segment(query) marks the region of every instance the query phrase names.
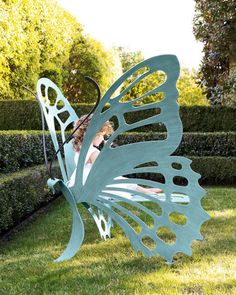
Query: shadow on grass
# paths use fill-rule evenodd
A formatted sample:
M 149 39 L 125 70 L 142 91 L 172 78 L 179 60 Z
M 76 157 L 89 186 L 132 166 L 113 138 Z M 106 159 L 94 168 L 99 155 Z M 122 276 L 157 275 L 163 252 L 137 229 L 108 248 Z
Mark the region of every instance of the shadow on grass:
M 20 238 L 20 248 L 24 253 L 26 251 L 32 254 L 41 250 L 42 249 L 49 249 L 62 248 L 62 252 L 64 248 L 59 246 L 63 244 L 65 248 L 70 238 L 71 228 L 71 223 L 72 219 L 69 208 L 65 205 L 65 201 L 59 200 L 56 205 L 56 208 L 52 208 L 48 211 L 53 211 L 53 216 L 48 212 L 43 214 L 34 222 L 13 237 L 11 241 L 5 243 L 2 247 L 3 253 L 6 245 L 6 251 L 17 248 L 16 246 L 19 242 L 15 240 Z M 235 237 L 226 236 L 223 240 L 220 236 L 225 235 L 224 231 L 226 220 L 225 216 L 219 217 L 219 216 L 210 219 L 203 224 L 202 233 L 207 242 L 208 236 L 212 236 L 214 233 L 214 240 L 215 244 L 209 245 L 209 250 L 215 249 L 215 254 L 217 249 L 222 250 L 217 241 L 225 241 L 225 245 L 230 244 Z M 114 245 L 110 246 L 108 242 L 101 240 L 99 233 L 93 220 L 85 209 L 81 209 L 81 214 L 85 223 L 85 239 L 83 245 L 89 245 L 92 247 L 96 247 L 96 251 L 104 251 L 103 247 L 107 248 L 108 253 L 112 253 Z M 127 247 L 131 248 L 130 244 L 124 235 L 121 229 L 116 226 L 112 231 L 114 236 L 112 240 L 114 240 L 121 235 L 127 240 Z M 236 216 L 231 217 L 227 217 L 227 227 L 232 226 L 232 235 L 233 233 L 233 228 L 236 223 Z M 29 230 L 32 225 L 34 227 L 33 231 Z M 230 251 L 235 249 L 227 249 Z M 93 251 L 92 248 L 89 252 Z M 206 247 L 205 243 L 203 247 Z
M 206 261 L 213 257 L 219 256 L 223 254 L 234 255 L 236 251 L 235 240 L 233 233 L 236 217 L 232 216 L 225 217 L 217 216 L 207 221 L 202 228 L 202 233 L 205 237 L 204 242 L 193 242 L 193 257 L 188 257 L 182 254 L 177 254 L 173 266 L 167 266 L 161 257 L 146 258 L 141 254 L 133 251 L 128 240 L 115 225 L 113 232 L 114 237 L 106 242 L 101 240 L 95 225 L 86 210 L 82 208 L 80 211 L 85 221 L 85 240 L 81 249 L 72 260 L 61 263 L 51 262 L 61 254 L 69 240 L 71 225 L 71 213 L 64 200 L 57 200 L 54 208 L 50 208 L 48 212 L 40 217 L 21 232 L 16 234 L 11 241 L 3 245 L 1 273 L 3 283 L 3 289 L 6 294 L 21 294 L 18 288 L 24 288 L 26 295 L 36 290 L 34 294 L 57 294 L 57 289 L 64 290 L 61 294 L 96 294 L 101 293 L 108 294 L 112 290 L 118 294 L 130 294 L 134 293 L 137 281 L 142 288 L 142 278 L 155 273 L 159 275 L 169 274 L 181 276 L 185 268 L 191 268 L 195 262 Z M 155 288 L 163 286 L 161 277 L 154 284 Z M 17 286 L 15 292 L 8 292 L 12 283 Z M 218 209 L 219 202 L 216 206 L 208 206 L 212 210 Z M 166 280 L 172 285 L 171 277 L 166 276 Z M 224 288 L 232 288 L 231 282 Z M 180 283 L 183 289 L 184 285 Z

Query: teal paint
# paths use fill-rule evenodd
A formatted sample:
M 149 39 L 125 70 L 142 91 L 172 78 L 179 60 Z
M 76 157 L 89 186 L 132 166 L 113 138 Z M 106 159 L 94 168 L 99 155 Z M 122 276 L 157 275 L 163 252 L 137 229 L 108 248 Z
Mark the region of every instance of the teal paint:
M 64 145 L 65 162 L 58 154 L 58 159 L 63 179 L 48 180 L 48 185 L 53 189 L 56 185 L 59 186 L 70 206 L 72 212 L 73 220 L 71 237 L 67 247 L 57 261 L 62 261 L 73 257 L 81 246 L 84 235 L 84 227 L 76 203 L 86 204 L 88 210 L 94 219 L 102 238 L 110 237 L 110 230 L 113 219 L 121 227 L 130 241 L 135 251 L 141 251 L 147 256 L 160 255 L 166 259 L 168 263 L 172 262 L 174 255 L 179 252 L 191 255 L 191 242 L 196 239 L 201 240 L 200 228 L 202 223 L 208 219 L 208 215 L 201 206 L 201 200 L 204 196 L 205 192 L 198 182 L 200 175 L 190 168 L 191 160 L 178 156 L 171 156 L 177 148 L 182 138 L 183 129 L 179 114 L 179 106 L 177 102 L 178 94 L 176 83 L 179 76 L 179 63 L 175 55 L 163 55 L 148 59 L 136 65 L 121 76 L 108 90 L 103 97 L 94 113 L 86 133 L 81 149 L 78 165 L 75 167 L 73 150 L 71 141 Z M 66 128 L 78 118 L 71 106 L 54 83 L 46 78 L 38 80 L 37 93 L 51 134 L 55 149 L 59 148 L 55 132 L 55 119 L 60 124 L 62 138 L 64 142 Z M 145 142 L 138 142 L 113 148 L 109 145 L 122 133 L 144 125 L 152 125 L 157 123 L 164 124 L 167 131 L 167 138 L 163 140 L 156 140 Z M 116 116 L 119 123 L 118 127 L 103 148 L 94 164 L 84 185 L 82 183 L 85 160 L 89 147 L 96 134 L 107 120 Z M 132 101 L 122 103 L 121 99 L 132 87 L 156 71 L 163 71 L 166 76 L 165 82 Z M 133 183 L 161 188 L 163 193 L 156 195 L 148 195 L 119 187 L 115 188 L 108 186 L 123 183 Z M 132 124 L 127 124 L 124 115 L 128 112 L 135 112 L 148 109 L 159 108 L 161 112 L 143 120 L 138 120 Z M 132 178 L 118 180 L 114 178 L 134 173 L 150 173 L 161 173 L 165 179 L 165 184 L 146 179 Z M 146 96 L 163 92 L 165 96 L 162 101 L 137 106 L 133 104 Z M 157 230 L 162 227 L 166 227 L 174 233 L 176 237 L 175 243 L 169 244 L 157 235 Z M 124 202 L 151 217 L 155 225 L 151 228 L 138 216 L 124 207 Z M 143 73 L 125 89 L 121 93 L 116 95 L 118 89 L 125 80 L 141 69 L 145 69 Z M 186 224 L 182 225 L 172 222 L 168 216 L 173 212 L 177 212 L 184 215 L 187 219 Z M 161 208 L 162 214 L 157 215 L 146 207 L 147 202 L 152 202 Z M 48 95 L 49 87 L 56 92 L 56 102 L 51 105 Z M 67 183 L 73 172 L 76 168 L 76 178 L 75 185 L 69 188 Z M 128 217 L 141 227 L 141 232 L 137 233 L 124 216 Z M 174 182 L 175 176 L 184 177 L 187 181 L 187 185 L 179 185 Z M 158 166 L 146 167 L 136 167 L 147 162 L 157 162 Z M 125 198 L 115 194 L 123 191 L 134 195 L 130 198 Z M 148 247 L 142 240 L 147 237 L 153 241 L 154 247 Z M 69 115 L 65 122 L 61 121 L 60 114 L 67 111 Z M 172 163 L 181 164 L 180 169 L 173 168 Z M 106 111 L 102 110 L 107 102 L 110 106 Z M 42 87 L 45 88 L 45 98 L 42 93 Z M 61 102 L 65 106 L 58 109 Z M 106 221 L 105 214 L 109 216 Z

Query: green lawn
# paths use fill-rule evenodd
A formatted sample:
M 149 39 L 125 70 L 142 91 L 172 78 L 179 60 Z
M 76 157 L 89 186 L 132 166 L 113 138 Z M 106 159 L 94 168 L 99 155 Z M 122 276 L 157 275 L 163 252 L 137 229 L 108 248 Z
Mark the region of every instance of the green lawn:
M 112 231 L 113 239 L 105 241 L 101 240 L 91 219 L 85 209 L 80 208 L 85 222 L 85 240 L 81 249 L 72 260 L 61 263 L 54 263 L 53 259 L 59 256 L 65 247 L 70 235 L 71 215 L 66 202 L 61 198 L 55 201 L 46 213 L 41 214 L 35 221 L 13 236 L 12 240 L 1 245 L 0 286 L 0 294 L 34 294 L 146 294 L 204 294 L 208 295 L 212 294 L 227 295 L 236 294 L 236 188 L 216 187 L 207 188 L 207 197 L 201 202 L 212 218 L 202 225 L 202 232 L 205 237 L 205 241 L 193 243 L 193 253 L 192 257 L 180 254 L 175 257 L 175 263 L 171 266 L 166 265 L 163 259 L 159 257 L 148 259 L 141 254 L 133 252 L 129 242 L 117 226 Z

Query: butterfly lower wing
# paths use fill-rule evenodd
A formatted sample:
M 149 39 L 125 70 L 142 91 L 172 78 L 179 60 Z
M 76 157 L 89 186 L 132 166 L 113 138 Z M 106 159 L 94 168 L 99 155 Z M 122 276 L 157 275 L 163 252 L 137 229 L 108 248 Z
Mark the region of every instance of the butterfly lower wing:
M 106 212 L 120 225 L 131 242 L 135 250 L 143 252 L 147 256 L 159 254 L 169 262 L 171 262 L 175 253 L 182 252 L 189 255 L 191 254 L 191 244 L 194 239 L 202 239 L 200 232 L 201 224 L 208 219 L 208 216 L 201 206 L 201 198 L 205 195 L 205 191 L 201 188 L 198 182 L 200 175 L 192 170 L 190 166 L 192 160 L 182 157 L 169 156 L 163 159 L 156 158 L 157 166 L 129 169 L 130 173 L 140 173 L 144 174 L 143 178 L 131 178 L 114 179 L 107 184 L 91 201 L 91 203 Z M 129 183 L 136 183 L 140 185 L 147 185 L 150 187 L 158 187 L 162 189 L 163 193 L 156 195 L 148 195 L 124 188 L 120 185 Z M 145 179 L 145 173 L 151 173 L 155 178 L 155 174 L 164 176 L 165 182 L 164 184 L 154 180 Z M 177 177 L 188 182 L 176 184 L 175 180 Z M 109 176 L 112 172 L 108 169 L 107 171 L 103 171 L 103 177 Z M 174 168 L 173 164 L 181 165 L 181 169 Z M 145 239 L 151 246 L 151 248 L 145 244 Z M 139 233 L 135 230 L 139 227 Z M 178 222 L 184 221 L 183 224 Z M 122 191 L 123 195 L 119 195 Z M 130 194 L 134 194 L 133 198 Z
M 63 252 L 55 261 L 57 262 L 61 262 L 65 260 L 67 260 L 73 257 L 81 247 L 84 237 L 84 227 L 83 222 L 77 208 L 77 206 L 73 195 L 68 188 L 64 183 L 62 180 L 56 179 L 55 180 L 49 179 L 48 181 L 48 185 L 53 191 L 55 186 L 59 186 L 60 189 L 68 203 L 72 212 L 73 219 L 72 224 L 72 229 L 70 239 L 65 250 Z

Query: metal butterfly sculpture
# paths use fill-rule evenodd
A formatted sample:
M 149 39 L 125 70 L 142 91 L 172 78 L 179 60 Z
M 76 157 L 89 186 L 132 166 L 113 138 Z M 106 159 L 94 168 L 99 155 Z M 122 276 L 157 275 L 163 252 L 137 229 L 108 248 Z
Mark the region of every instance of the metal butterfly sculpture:
M 209 218 L 207 213 L 201 208 L 201 200 L 205 193 L 198 183 L 200 176 L 190 168 L 191 160 L 184 157 L 171 155 L 177 148 L 181 141 L 183 129 L 179 115 L 178 94 L 176 84 L 179 74 L 179 63 L 175 55 L 163 55 L 148 59 L 136 65 L 121 76 L 107 91 L 95 110 L 91 121 L 86 132 L 82 145 L 77 166 L 74 161 L 74 153 L 71 140 L 64 144 L 64 157 L 61 152 L 57 155 L 63 179 L 48 179 L 48 185 L 52 188 L 59 187 L 70 206 L 73 217 L 71 237 L 67 246 L 63 253 L 56 261 L 62 261 L 72 258 L 80 248 L 84 238 L 84 225 L 76 204 L 81 202 L 88 210 L 93 217 L 101 236 L 105 239 L 110 236 L 110 231 L 113 220 L 122 228 L 125 234 L 129 239 L 135 251 L 141 251 L 147 256 L 152 256 L 158 254 L 171 263 L 175 254 L 179 252 L 191 255 L 191 244 L 194 239 L 203 239 L 200 230 L 201 224 Z M 78 116 L 55 84 L 48 79 L 43 78 L 38 81 L 37 88 L 37 93 L 56 151 L 59 147 L 55 129 L 55 120 L 60 124 L 62 142 L 66 141 L 65 131 L 72 122 L 78 120 Z M 89 148 L 96 134 L 108 119 L 116 117 L 119 125 L 104 146 L 92 167 L 85 183 L 83 185 L 83 174 L 86 156 Z M 114 147 L 110 145 L 121 134 L 136 128 L 157 123 L 164 124 L 167 132 L 167 138 L 163 140 L 141 141 Z M 158 71 L 165 72 L 166 80 L 160 85 L 156 85 L 153 89 L 130 101 L 124 102 L 122 98 L 135 86 L 150 75 Z M 121 187 L 122 182 L 162 189 L 163 193 L 155 195 L 149 195 Z M 164 179 L 164 183 L 140 177 L 118 178 L 116 177 L 133 174 L 140 175 L 140 173 L 149 173 L 161 175 Z M 157 102 L 138 104 L 138 102 L 151 95 L 156 95 L 164 92 L 164 99 Z M 156 109 L 160 112 L 143 119 L 138 118 L 139 111 Z M 141 72 L 133 82 L 118 94 L 118 90 L 122 84 L 130 78 Z M 160 233 L 163 228 L 174 236 L 174 243 L 169 243 Z M 133 123 L 127 123 L 125 115 L 130 112 L 136 112 L 137 120 Z M 56 103 L 51 104 L 48 93 L 51 88 L 56 92 Z M 75 184 L 71 187 L 68 186 L 68 182 L 76 168 Z M 186 180 L 185 185 L 175 183 L 176 176 Z M 185 220 L 182 224 L 172 218 L 173 214 Z M 120 192 L 132 194 L 129 198 L 124 197 Z M 62 113 L 67 113 L 67 119 L 61 120 Z M 110 104 L 108 108 L 104 109 L 106 104 Z M 153 162 L 152 166 L 147 164 Z M 159 211 L 155 213 L 157 207 Z

